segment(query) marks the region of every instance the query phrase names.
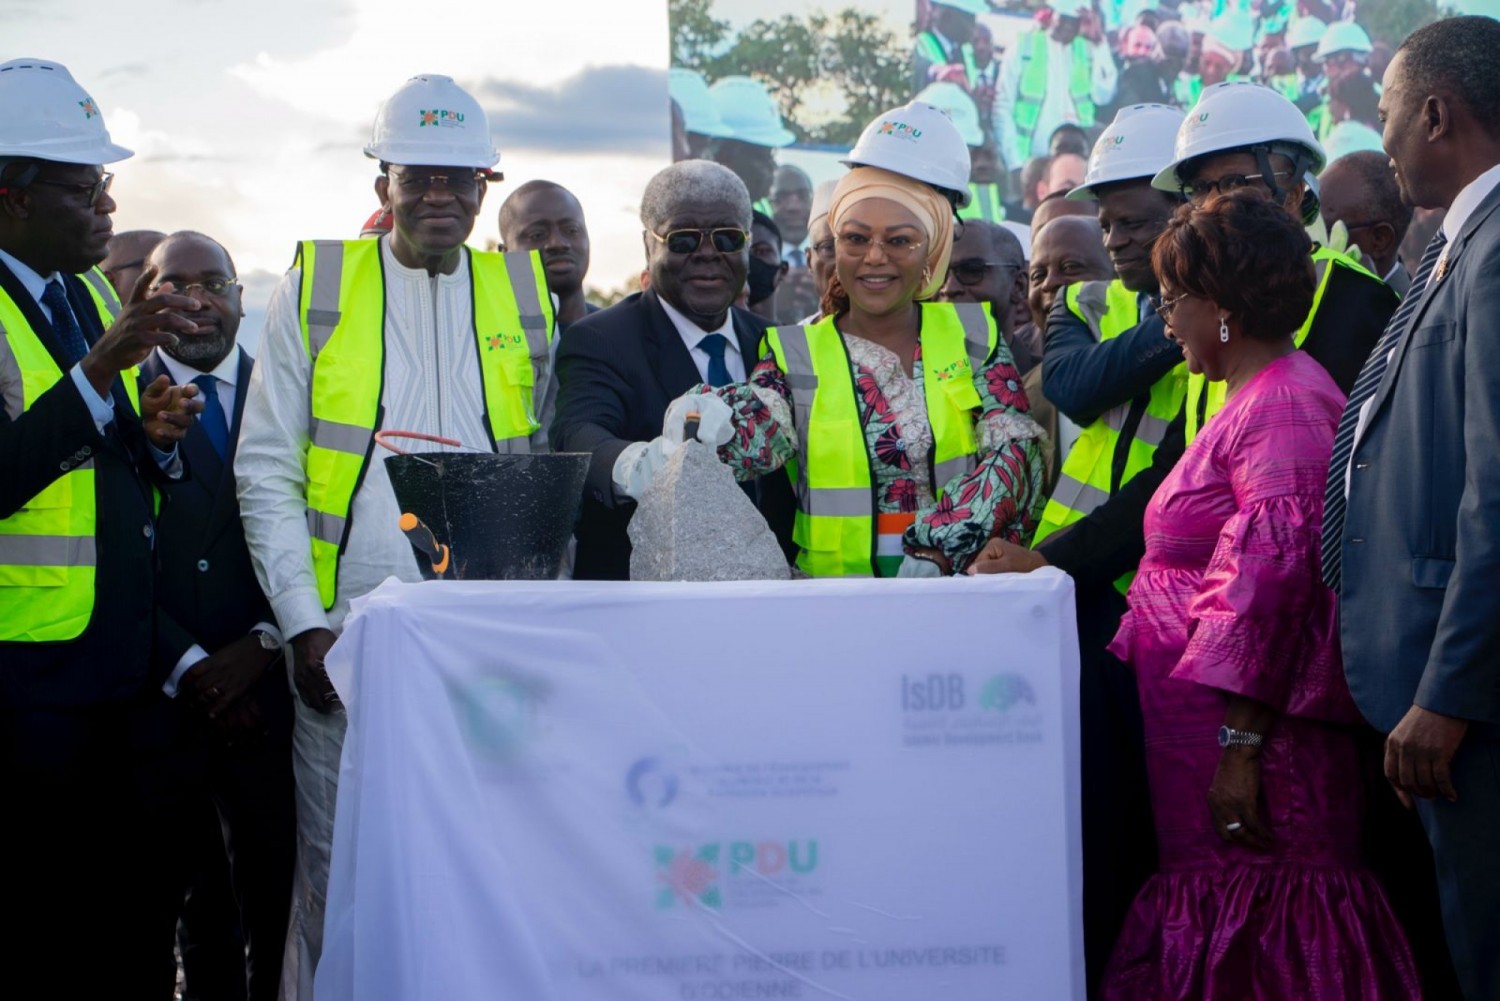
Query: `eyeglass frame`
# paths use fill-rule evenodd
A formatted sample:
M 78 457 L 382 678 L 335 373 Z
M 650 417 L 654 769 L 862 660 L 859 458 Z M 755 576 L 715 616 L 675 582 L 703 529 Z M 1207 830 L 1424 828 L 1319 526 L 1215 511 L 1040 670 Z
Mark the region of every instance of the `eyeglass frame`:
M 87 206 L 91 208 L 97 205 L 98 201 L 111 188 L 115 173 L 108 171 L 101 171 L 100 177 L 91 182 L 71 182 L 38 177 L 41 167 L 40 163 L 33 162 L 21 171 L 11 183 L 0 186 L 0 195 L 22 190 L 34 184 L 39 184 L 68 189 L 78 192 L 88 191 Z
M 872 248 L 879 247 L 889 261 L 907 261 L 916 255 L 925 245 L 926 241 L 914 240 L 907 248 L 896 248 L 894 252 L 888 241 L 883 240 L 861 233 L 843 233 L 834 235 L 835 253 L 839 252 L 839 247 L 848 247 L 851 238 L 869 241 L 858 254 L 845 251 L 850 257 L 861 260 L 866 259 Z
M 980 270 L 980 274 L 972 280 L 966 280 L 959 272 L 960 267 L 976 264 L 972 258 L 964 261 L 950 262 L 948 273 L 957 279 L 962 286 L 971 287 L 982 282 L 990 270 L 1005 269 L 1018 272 L 1024 269 L 1024 264 L 978 261 L 976 265 Z
M 405 191 L 425 197 L 438 184 L 453 197 L 475 197 L 481 189 L 481 185 L 503 180 L 503 175 L 483 168 L 475 168 L 472 172 L 473 187 L 469 188 L 457 188 L 453 186 L 454 179 L 464 180 L 466 175 L 459 173 L 408 174 L 404 165 L 385 165 L 385 175 Z M 414 183 L 408 184 L 408 179 Z
M 684 227 L 668 231 L 664 236 L 648 228 L 647 232 L 664 246 L 667 252 L 679 256 L 687 256 L 698 253 L 702 247 L 704 236 L 708 237 L 710 245 L 716 253 L 723 255 L 735 254 L 748 251 L 752 237 L 749 231 L 736 227 Z M 714 234 L 726 232 L 738 234 L 742 242 L 740 247 L 730 250 L 721 249 L 714 240 Z M 693 246 L 686 250 L 673 250 L 670 245 L 672 237 L 691 233 L 695 239 Z
M 222 298 L 228 295 L 231 289 L 243 287 L 235 275 L 227 278 L 212 278 L 197 282 L 188 283 L 180 286 L 170 280 L 157 281 L 147 288 L 147 295 L 156 295 L 164 284 L 170 284 L 174 285 L 172 294 L 189 296 L 193 289 L 199 289 L 206 295 L 216 298 Z M 219 292 L 213 291 L 206 286 L 212 282 L 222 282 L 225 287 Z
M 1155 312 L 1167 326 L 1171 326 L 1171 317 L 1177 307 L 1183 300 L 1192 296 L 1192 292 L 1184 292 L 1168 300 L 1157 297 L 1153 298 L 1152 305 Z
M 1231 173 L 1223 175 L 1212 182 L 1184 182 L 1179 184 L 1180 192 L 1191 201 L 1198 193 L 1209 194 L 1225 195 L 1249 186 L 1249 182 L 1257 180 L 1267 182 L 1270 187 L 1275 179 L 1280 177 L 1291 176 L 1293 172 L 1289 170 L 1272 172 L 1268 181 L 1265 172 L 1254 174 L 1243 174 Z M 1231 178 L 1238 178 L 1243 182 L 1225 192 L 1222 188 L 1223 182 Z

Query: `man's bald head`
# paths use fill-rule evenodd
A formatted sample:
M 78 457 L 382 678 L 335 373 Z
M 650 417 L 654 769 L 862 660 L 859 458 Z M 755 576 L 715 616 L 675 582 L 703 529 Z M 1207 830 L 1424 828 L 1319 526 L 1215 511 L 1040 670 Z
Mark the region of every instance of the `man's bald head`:
M 1096 218 L 1080 216 L 1065 216 L 1051 221 L 1034 231 L 1029 268 L 1030 290 L 1028 304 L 1034 322 L 1039 330 L 1045 330 L 1046 317 L 1059 293 L 1067 285 L 1085 281 L 1110 280 L 1115 275 L 1103 243 L 1102 230 Z
M 1036 234 L 1052 221 L 1063 217 L 1076 216 L 1097 218 L 1098 202 L 1093 200 L 1077 201 L 1066 199 L 1062 191 L 1046 197 L 1038 206 L 1032 217 L 1031 224 L 1034 239 Z
M 108 240 L 106 257 L 99 266 L 115 288 L 122 301 L 128 298 L 144 268 L 146 258 L 159 243 L 166 238 L 166 234 L 160 231 L 140 229 L 116 233 Z

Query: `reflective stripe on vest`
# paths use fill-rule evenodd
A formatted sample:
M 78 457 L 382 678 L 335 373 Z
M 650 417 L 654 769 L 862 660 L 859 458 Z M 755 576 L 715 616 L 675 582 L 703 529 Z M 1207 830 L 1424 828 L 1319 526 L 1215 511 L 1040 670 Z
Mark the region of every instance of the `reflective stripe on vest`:
M 338 559 L 347 541 L 350 506 L 372 455 L 380 415 L 384 373 L 384 286 L 380 240 L 302 242 L 294 267 L 301 266 L 300 319 L 305 350 L 312 365 L 310 438 L 306 458 L 307 517 L 316 581 L 325 610 L 335 602 Z M 473 322 L 484 393 L 486 426 L 493 450 L 509 452 L 529 451 L 529 436 L 541 426 L 534 410 L 534 385 L 548 373 L 554 314 L 540 258 L 537 252 L 487 253 L 470 250 L 468 255 L 473 303 Z
M 1325 247 L 1317 246 L 1312 256 L 1315 268 L 1316 280 L 1315 292 L 1312 305 L 1306 318 L 1294 337 L 1295 346 L 1301 349 L 1317 317 L 1327 287 L 1336 267 L 1346 268 L 1380 280 L 1373 273 L 1346 255 Z M 1226 384 L 1222 381 L 1208 383 L 1203 375 L 1195 374 L 1188 377 L 1186 424 L 1186 441 L 1190 444 L 1204 425 L 1224 406 L 1226 399 Z
M 95 603 L 96 525 L 95 461 L 91 458 L 58 477 L 9 517 L 0 521 L 0 642 L 57 642 L 78 638 L 90 623 Z M 8 415 L 14 420 L 65 376 L 14 300 L 0 290 L 0 336 L 6 343 L 0 351 L 0 365 L 15 365 L 21 388 L 20 409 Z M 96 269 L 79 276 L 83 279 L 103 326 L 107 329 L 119 311 L 119 301 L 104 275 Z M 135 369 L 120 373 L 132 408 L 140 412 Z
M 787 465 L 799 501 L 793 536 L 799 547 L 798 566 L 813 576 L 873 576 L 877 503 L 870 454 L 866 444 L 850 357 L 832 317 L 808 326 L 774 328 L 767 332 L 768 344 L 787 380 L 798 438 L 798 460 Z M 931 470 L 935 497 L 950 480 L 975 468 L 977 446 L 973 428 L 975 412 L 982 404 L 973 380 L 997 346 L 998 330 L 984 305 L 923 303 L 920 340 L 923 366 L 923 389 L 934 440 Z
M 1034 544 L 1091 513 L 1112 496 L 1113 474 L 1121 446 L 1127 449 L 1121 485 L 1149 466 L 1169 426 L 1181 408 L 1185 391 L 1185 366 L 1179 365 L 1154 385 L 1131 438 L 1124 437 L 1134 401 L 1110 409 L 1084 429 L 1063 463 L 1056 488 L 1047 504 L 1034 539 Z M 1109 282 L 1091 282 L 1070 286 L 1064 295 L 1069 309 L 1089 326 L 1097 341 L 1103 342 L 1139 325 L 1138 297 L 1117 280 Z
M 970 182 L 969 187 L 971 198 L 969 204 L 958 211 L 957 216 L 961 219 L 979 219 L 994 223 L 1004 222 L 1006 216 L 998 183 L 976 183 Z
M 1019 43 L 1030 47 L 1025 56 L 1013 113 L 1022 159 L 1030 157 L 1033 133 L 1038 123 L 1049 80 L 1048 67 L 1049 50 L 1047 34 L 1042 31 L 1032 31 L 1028 42 Z M 1086 39 L 1079 35 L 1072 41 L 1069 91 L 1078 120 L 1076 124 L 1086 129 L 1095 126 L 1096 108 L 1092 100 L 1092 52 Z
M 919 34 L 916 47 L 918 54 L 934 65 L 945 65 L 953 62 L 942 44 L 935 34 L 930 30 Z M 964 43 L 959 48 L 960 57 L 965 68 L 968 89 L 972 89 L 978 81 L 979 71 L 972 44 Z

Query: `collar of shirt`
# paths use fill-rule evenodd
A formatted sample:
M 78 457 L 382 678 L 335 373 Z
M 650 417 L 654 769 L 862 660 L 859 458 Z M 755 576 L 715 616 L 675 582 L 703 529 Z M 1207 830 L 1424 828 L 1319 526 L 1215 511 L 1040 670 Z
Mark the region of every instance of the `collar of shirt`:
M 1389 284 L 1392 278 L 1399 273 L 1405 272 L 1405 266 L 1399 254 L 1391 269 L 1384 275 L 1382 280 Z
M 728 352 L 732 352 L 737 357 L 740 353 L 740 346 L 734 329 L 732 308 L 726 312 L 724 323 L 714 330 L 704 330 L 668 303 L 665 299 L 658 297 L 658 299 L 683 341 L 690 351 L 697 349 L 699 344 L 704 337 L 716 333 L 723 335 L 728 343 Z
M 462 245 L 459 263 L 452 273 L 439 273 L 431 276 L 424 268 L 410 268 L 400 262 L 395 255 L 390 243 L 390 234 L 379 237 L 387 275 L 397 276 L 409 280 L 418 279 L 436 282 L 440 284 L 456 282 L 467 282 L 469 275 L 469 248 Z
M 237 383 L 240 349 L 237 343 L 221 362 L 212 370 L 206 373 L 186 365 L 168 355 L 158 347 L 155 352 L 158 359 L 166 369 L 174 385 L 185 385 L 201 375 L 208 374 L 214 376 L 221 382 L 233 387 Z
M 50 323 L 50 311 L 41 302 L 46 284 L 56 278 L 60 279 L 56 272 L 43 277 L 33 269 L 5 251 L 0 249 L 0 261 L 8 267 L 46 314 Z
M 1451 244 L 1462 232 L 1464 225 L 1475 210 L 1496 187 L 1500 185 L 1500 164 L 1497 164 L 1477 177 L 1462 189 L 1454 199 L 1446 214 L 1441 229 Z

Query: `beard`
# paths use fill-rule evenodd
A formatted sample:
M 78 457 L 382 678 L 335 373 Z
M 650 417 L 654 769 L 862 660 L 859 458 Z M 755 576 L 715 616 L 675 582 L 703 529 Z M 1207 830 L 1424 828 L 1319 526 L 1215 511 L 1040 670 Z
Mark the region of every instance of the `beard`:
M 211 334 L 179 335 L 176 345 L 162 348 L 166 354 L 185 365 L 204 370 L 214 367 L 229 353 L 234 343 L 234 333 L 225 331 L 221 329 Z

